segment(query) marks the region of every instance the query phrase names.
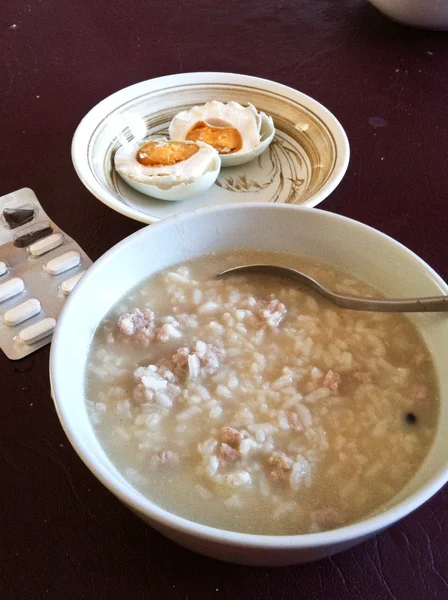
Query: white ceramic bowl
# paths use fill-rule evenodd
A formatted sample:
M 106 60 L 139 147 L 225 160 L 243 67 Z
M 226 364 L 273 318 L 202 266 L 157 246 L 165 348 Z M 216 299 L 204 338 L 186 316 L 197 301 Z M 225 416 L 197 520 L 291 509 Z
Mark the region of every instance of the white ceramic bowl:
M 126 216 L 148 224 L 190 210 L 223 204 L 266 202 L 314 206 L 326 198 L 338 185 L 345 173 L 349 160 L 349 144 L 342 126 L 330 112 L 315 100 L 296 90 L 272 81 L 240 74 L 204 72 L 171 75 L 141 82 L 116 92 L 91 109 L 80 123 L 73 138 L 72 149 L 73 164 L 80 179 L 93 195 L 112 209 Z M 258 150 L 268 147 L 261 155 L 246 164 L 238 164 L 239 154 L 224 156 L 221 163 L 233 164 L 222 169 L 214 185 L 201 195 L 181 202 L 165 202 L 150 198 L 129 186 L 118 176 L 113 166 L 114 156 L 121 145 L 153 135 L 167 135 L 170 122 L 177 113 L 215 99 L 223 102 L 236 101 L 243 105 L 251 103 L 259 110 L 274 118 L 275 136 L 271 143 L 272 129 L 267 119 L 263 124 L 263 143 Z
M 433 355 L 439 380 L 442 403 L 439 426 L 435 441 L 426 460 L 414 478 L 381 512 L 354 524 L 327 532 L 293 536 L 268 536 L 234 533 L 195 523 L 165 511 L 132 487 L 111 463 L 96 437 L 86 410 L 84 382 L 84 369 L 90 341 L 97 325 L 110 308 L 125 292 L 150 275 L 173 264 L 212 252 L 223 252 L 240 248 L 256 248 L 300 254 L 330 262 L 367 281 L 390 297 L 448 294 L 448 287 L 432 269 L 413 253 L 394 240 L 367 226 L 340 216 L 314 209 L 265 204 L 242 204 L 200 210 L 162 221 L 139 231 L 114 247 L 93 265 L 77 286 L 61 314 L 52 344 L 50 374 L 55 405 L 64 430 L 78 454 L 100 481 L 134 512 L 166 536 L 189 548 L 206 555 L 238 563 L 269 565 L 290 564 L 314 560 L 353 546 L 408 514 L 437 492 L 448 479 L 448 364 L 447 360 L 448 320 L 446 313 L 413 315 L 413 320 L 422 333 Z

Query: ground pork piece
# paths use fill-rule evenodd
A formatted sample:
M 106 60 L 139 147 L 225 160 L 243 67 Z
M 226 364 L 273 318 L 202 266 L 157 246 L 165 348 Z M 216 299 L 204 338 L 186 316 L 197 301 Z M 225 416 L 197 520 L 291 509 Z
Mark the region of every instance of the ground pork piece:
M 186 379 L 186 377 L 191 377 L 195 378 L 199 373 L 199 366 L 197 357 L 192 358 L 189 348 L 185 347 L 180 347 L 172 357 L 171 359 L 172 363 L 172 369 L 176 377 L 177 378 L 182 381 Z
M 175 366 L 178 367 L 183 367 L 188 364 L 188 357 L 190 353 L 189 349 L 186 347 L 180 347 L 172 357 L 172 361 Z
M 290 473 L 292 469 L 293 464 L 293 460 L 283 453 L 275 453 L 270 456 L 268 463 L 274 468 L 270 473 L 271 477 L 275 480 L 285 480 L 289 479 Z
M 286 306 L 282 303 L 271 293 L 268 300 L 264 301 L 259 301 L 255 307 L 254 312 L 259 319 L 263 324 L 272 329 L 276 328 L 280 324 L 287 312 Z
M 150 469 L 155 470 L 162 467 L 171 467 L 179 462 L 179 454 L 171 450 L 164 450 L 160 452 L 151 456 L 150 461 Z
M 195 345 L 194 350 L 184 347 L 179 348 L 172 358 L 172 362 L 181 375 L 182 371 L 190 377 L 195 378 L 199 376 L 211 375 L 220 367 L 220 361 L 225 355 L 224 351 L 214 346 L 208 345 L 201 341 L 197 341 Z
M 174 384 L 170 383 L 168 383 L 164 391 L 164 392 L 167 396 L 173 400 L 175 400 L 181 394 L 181 390 L 180 387 Z
M 212 374 L 219 368 L 220 364 L 219 358 L 218 354 L 213 347 L 208 347 L 206 351 L 200 359 L 201 369 L 208 375 Z
M 352 376 L 353 378 L 354 379 L 360 383 L 364 384 L 368 384 L 372 383 L 372 377 L 371 373 L 367 372 L 355 371 Z
M 180 394 L 181 390 L 175 383 L 176 380 L 173 373 L 163 365 L 158 367 L 154 365 L 150 365 L 147 367 L 138 367 L 134 373 L 134 381 L 138 382 L 133 392 L 133 398 L 135 403 L 152 402 L 157 392 L 161 392 L 172 400 L 176 399 Z
M 199 358 L 201 367 L 206 374 L 212 374 L 219 368 L 220 362 L 225 356 L 225 351 L 222 349 L 212 345 L 206 344 L 201 341 L 197 341 L 194 350 L 193 354 Z
M 225 443 L 221 443 L 219 451 L 219 455 L 223 460 L 232 462 L 238 460 L 240 457 L 240 453 L 229 445 Z
M 175 375 L 174 375 L 170 369 L 168 363 L 167 365 L 167 361 L 161 361 L 157 369 L 157 373 L 162 377 L 168 381 L 170 383 L 175 383 L 176 381 Z
M 224 444 L 226 444 L 235 449 L 239 449 L 239 445 L 244 437 L 243 433 L 229 426 L 226 426 L 221 429 L 220 434 L 220 441 Z
M 341 376 L 337 373 L 336 373 L 331 370 L 329 370 L 325 376 L 323 383 L 323 386 L 329 389 L 334 392 L 338 392 L 339 385 L 341 382 Z
M 129 336 L 137 336 L 141 338 L 152 339 L 154 335 L 155 314 L 150 310 L 146 309 L 142 311 L 136 307 L 133 311 L 121 315 L 118 319 L 117 325 L 122 334 Z
M 291 429 L 295 431 L 300 431 L 304 428 L 303 427 L 302 423 L 297 413 L 293 412 L 288 412 L 288 421 Z

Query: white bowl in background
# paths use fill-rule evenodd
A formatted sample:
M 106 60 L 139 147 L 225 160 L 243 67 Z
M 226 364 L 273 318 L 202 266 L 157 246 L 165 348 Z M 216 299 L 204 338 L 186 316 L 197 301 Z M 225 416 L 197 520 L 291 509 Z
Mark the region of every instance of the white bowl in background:
M 448 4 L 447 0 L 369 0 L 376 8 L 391 19 L 404 24 L 427 29 L 444 30 L 448 29 Z
M 345 173 L 349 162 L 349 145 L 344 129 L 332 113 L 315 100 L 296 90 L 272 81 L 245 75 L 214 72 L 177 74 L 144 81 L 118 91 L 102 101 L 87 113 L 78 126 L 72 141 L 72 159 L 77 174 L 86 187 L 102 202 L 117 212 L 141 222 L 149 224 L 173 215 L 207 206 L 222 204 L 265 202 L 315 206 L 323 200 L 337 187 Z M 222 169 L 214 185 L 204 194 L 175 203 L 152 199 L 132 188 L 117 175 L 113 163 L 115 153 L 121 145 L 155 135 L 167 135 L 169 125 L 175 114 L 211 100 L 236 101 L 243 105 L 251 103 L 259 110 L 273 117 L 276 131 L 274 139 L 265 152 L 247 164 L 236 165 L 238 154 L 234 157 L 232 166 Z M 271 131 L 265 131 L 265 136 L 269 138 Z
M 448 294 L 448 287 L 430 267 L 404 246 L 372 228 L 341 216 L 313 209 L 271 204 L 238 204 L 199 210 L 168 219 L 141 230 L 116 245 L 92 266 L 72 293 L 60 317 L 52 343 L 50 371 L 52 391 L 58 416 L 71 443 L 81 458 L 98 479 L 128 507 L 157 530 L 180 544 L 205 555 L 233 562 L 258 565 L 284 565 L 315 560 L 355 545 L 410 513 L 438 491 L 448 479 L 448 364 L 447 359 L 448 319 L 446 314 L 415 314 L 411 318 L 423 335 L 433 356 L 440 386 L 441 406 L 439 426 L 433 446 L 418 472 L 405 488 L 378 513 L 348 526 L 325 532 L 305 535 L 269 536 L 238 533 L 214 528 L 193 522 L 164 510 L 135 489 L 120 473 L 109 459 L 97 438 L 87 413 L 84 371 L 90 342 L 98 324 L 120 297 L 142 280 L 171 265 L 214 252 L 224 252 L 240 248 L 253 248 L 294 253 L 327 261 L 368 282 L 390 297 Z

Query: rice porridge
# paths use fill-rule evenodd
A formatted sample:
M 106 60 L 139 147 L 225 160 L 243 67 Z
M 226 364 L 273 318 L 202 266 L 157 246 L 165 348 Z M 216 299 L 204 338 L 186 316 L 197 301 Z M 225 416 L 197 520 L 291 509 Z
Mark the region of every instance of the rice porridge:
M 336 306 L 288 280 L 253 274 L 213 279 L 213 274 L 232 266 L 259 262 L 299 268 L 333 290 L 356 295 L 376 295 L 371 288 L 330 265 L 294 256 L 247 250 L 209 256 L 162 272 L 143 282 L 116 305 L 94 333 L 86 374 L 89 413 L 103 447 L 122 474 L 138 489 L 163 508 L 197 522 L 233 531 L 278 535 L 318 532 L 348 524 L 380 509 L 408 483 L 424 459 L 435 435 L 439 406 L 438 391 L 430 354 L 413 324 L 402 315 L 347 311 Z

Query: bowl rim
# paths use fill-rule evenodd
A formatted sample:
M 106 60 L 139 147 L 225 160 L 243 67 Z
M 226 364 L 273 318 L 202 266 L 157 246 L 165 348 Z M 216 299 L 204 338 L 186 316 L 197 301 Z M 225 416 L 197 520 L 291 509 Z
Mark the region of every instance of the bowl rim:
M 148 215 L 117 200 L 113 194 L 103 188 L 92 174 L 89 166 L 88 153 L 88 147 L 90 136 L 97 126 L 99 121 L 111 114 L 119 103 L 131 100 L 141 94 L 144 88 L 153 87 L 158 89 L 182 82 L 188 83 L 192 80 L 203 83 L 215 83 L 219 80 L 249 85 L 262 85 L 267 89 L 282 91 L 286 94 L 291 93 L 299 97 L 305 106 L 313 106 L 319 114 L 333 134 L 338 151 L 338 160 L 332 173 L 321 189 L 307 200 L 305 206 L 314 207 L 330 195 L 339 184 L 344 176 L 348 167 L 350 156 L 350 148 L 348 139 L 344 129 L 339 121 L 329 109 L 313 98 L 289 86 L 270 80 L 250 75 L 215 71 L 217 72 L 202 72 L 180 73 L 163 76 L 142 81 L 123 88 L 106 97 L 89 110 L 79 123 L 72 138 L 71 151 L 72 163 L 79 178 L 84 185 L 97 199 L 110 208 L 123 215 L 143 223 L 152 224 L 162 220 L 158 217 Z
M 260 549 L 296 550 L 348 543 L 357 539 L 364 539 L 389 526 L 408 515 L 439 491 L 448 480 L 448 457 L 445 467 L 441 468 L 419 489 L 393 506 L 378 514 L 339 528 L 318 533 L 287 535 L 268 535 L 244 533 L 214 527 L 195 522 L 167 511 L 145 496 L 130 484 L 125 485 L 111 476 L 84 442 L 82 432 L 77 432 L 72 429 L 69 422 L 70 409 L 64 400 L 62 392 L 64 377 L 58 374 L 59 348 L 64 346 L 64 333 L 65 323 L 70 316 L 70 307 L 76 302 L 80 288 L 87 286 L 98 270 L 136 240 L 151 234 L 154 228 L 170 228 L 174 222 L 213 212 L 218 213 L 228 210 L 245 211 L 250 207 L 260 210 L 283 210 L 319 213 L 319 217 L 348 222 L 353 226 L 374 234 L 403 250 L 414 260 L 422 266 L 440 288 L 441 292 L 448 295 L 448 284 L 424 260 L 398 241 L 374 228 L 348 217 L 314 208 L 280 204 L 258 203 L 239 203 L 197 209 L 164 219 L 149 227 L 142 228 L 119 242 L 99 258 L 89 269 L 69 297 L 58 321 L 51 346 L 49 371 L 52 397 L 59 420 L 71 444 L 80 458 L 101 483 L 128 507 L 158 524 L 171 530 L 207 541 L 233 546 Z

